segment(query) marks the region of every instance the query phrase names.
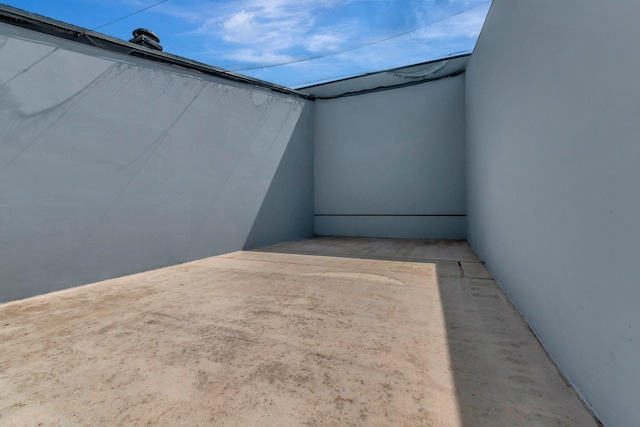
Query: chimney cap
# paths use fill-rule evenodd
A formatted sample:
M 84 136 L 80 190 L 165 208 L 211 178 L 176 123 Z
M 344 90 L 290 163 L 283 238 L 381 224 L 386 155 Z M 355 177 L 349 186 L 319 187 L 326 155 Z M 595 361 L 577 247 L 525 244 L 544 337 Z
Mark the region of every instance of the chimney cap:
M 157 43 L 161 42 L 160 41 L 157 35 L 152 31 L 148 29 L 144 28 L 138 28 L 132 31 L 132 33 L 134 37 L 135 38 L 141 35 L 145 35 L 153 40 Z
M 159 43 L 160 41 L 157 35 L 152 31 L 148 29 L 144 28 L 139 28 L 132 31 L 134 37 L 128 41 L 148 48 L 157 50 L 162 51 L 163 47 Z

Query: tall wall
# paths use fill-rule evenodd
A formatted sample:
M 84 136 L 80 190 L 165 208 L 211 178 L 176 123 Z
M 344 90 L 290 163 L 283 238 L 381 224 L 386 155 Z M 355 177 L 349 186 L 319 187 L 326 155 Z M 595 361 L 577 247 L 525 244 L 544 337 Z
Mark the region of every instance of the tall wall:
M 495 0 L 466 73 L 467 161 L 469 241 L 544 342 L 551 354 L 607 426 L 640 426 L 640 283 L 637 272 L 640 236 L 640 103 L 640 51 L 632 45 L 640 38 L 640 2 L 633 0 L 600 1 L 592 0 L 553 0 L 521 1 Z
M 407 87 L 329 100 L 316 100 L 314 145 L 315 179 L 315 233 L 319 235 L 436 238 L 462 239 L 466 237 L 464 159 L 464 77 L 458 76 Z
M 313 197 L 312 104 L 302 99 L 102 50 L 0 23 L 0 231 L 0 302 L 268 243 L 310 236 L 313 231 Z

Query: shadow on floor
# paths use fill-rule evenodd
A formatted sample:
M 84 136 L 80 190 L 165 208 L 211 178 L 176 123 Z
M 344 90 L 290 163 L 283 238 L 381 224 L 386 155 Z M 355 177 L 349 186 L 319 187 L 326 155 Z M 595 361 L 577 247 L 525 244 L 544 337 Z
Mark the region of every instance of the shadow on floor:
M 285 243 L 259 249 L 265 252 L 418 262 L 430 262 L 436 265 L 443 316 L 445 320 L 451 375 L 455 385 L 460 426 L 591 426 L 599 425 L 561 375 L 521 316 L 502 291 L 468 244 L 464 241 L 325 237 Z

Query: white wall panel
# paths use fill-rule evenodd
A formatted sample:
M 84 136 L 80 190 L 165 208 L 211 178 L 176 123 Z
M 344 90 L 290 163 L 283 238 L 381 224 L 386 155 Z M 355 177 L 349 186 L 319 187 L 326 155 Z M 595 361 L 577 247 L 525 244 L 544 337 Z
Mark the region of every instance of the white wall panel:
M 245 248 L 250 232 L 254 246 L 311 234 L 313 201 L 309 189 L 313 174 L 311 143 L 312 130 L 311 103 L 302 99 L 109 52 L 4 24 L 0 25 L 0 64 L 13 64 L 1 71 L 0 95 L 0 302 Z M 257 226 L 258 216 L 269 192 L 276 201 L 284 198 L 272 184 L 276 171 L 301 184 L 288 188 L 287 202 L 296 207 L 286 219 L 267 211 Z M 306 167 L 278 171 L 289 144 L 295 145 L 295 162 L 288 160 L 287 167 L 300 163 Z M 281 231 L 264 233 L 264 227 Z
M 363 235 L 383 237 L 466 238 L 465 222 L 464 123 L 464 77 L 458 76 L 413 86 L 330 100 L 316 100 L 315 137 L 315 208 L 316 216 L 316 233 L 323 235 Z
M 553 0 L 525 1 L 495 0 L 466 74 L 467 114 L 469 241 L 539 335 L 557 362 L 607 426 L 640 426 L 640 368 L 640 281 L 637 274 L 640 236 L 640 87 L 638 80 L 640 51 L 630 45 L 640 39 L 640 5 L 637 1 Z

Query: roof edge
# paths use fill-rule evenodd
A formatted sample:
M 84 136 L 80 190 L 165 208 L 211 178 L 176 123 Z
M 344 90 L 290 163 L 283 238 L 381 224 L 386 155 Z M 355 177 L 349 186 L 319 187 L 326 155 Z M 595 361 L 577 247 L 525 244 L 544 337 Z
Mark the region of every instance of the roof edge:
M 455 77 L 465 73 L 465 69 L 435 78 L 418 81 L 414 82 L 410 82 L 388 86 L 378 86 L 373 88 L 353 91 L 343 93 L 331 96 L 314 96 L 314 100 L 331 100 L 348 97 L 363 95 L 378 92 L 397 89 L 429 83 L 441 80 L 443 79 Z
M 296 90 L 232 72 L 196 61 L 164 52 L 150 49 L 133 43 L 40 15 L 6 5 L 0 4 L 0 23 L 12 25 L 80 43 L 97 47 L 106 50 L 149 60 L 156 62 L 174 65 L 191 70 L 232 81 L 270 90 L 275 92 L 311 100 L 316 99 L 312 95 Z
M 377 74 L 387 73 L 406 68 L 422 66 L 431 64 L 447 60 L 457 59 L 466 57 L 470 57 L 473 53 L 468 53 L 444 57 L 419 63 L 405 65 L 398 67 L 365 73 L 328 81 L 316 84 L 306 85 L 298 88 L 295 90 L 303 90 L 309 88 L 313 88 L 336 83 L 360 78 Z M 456 75 L 461 73 L 453 73 L 450 75 L 446 75 L 438 78 L 438 79 Z

